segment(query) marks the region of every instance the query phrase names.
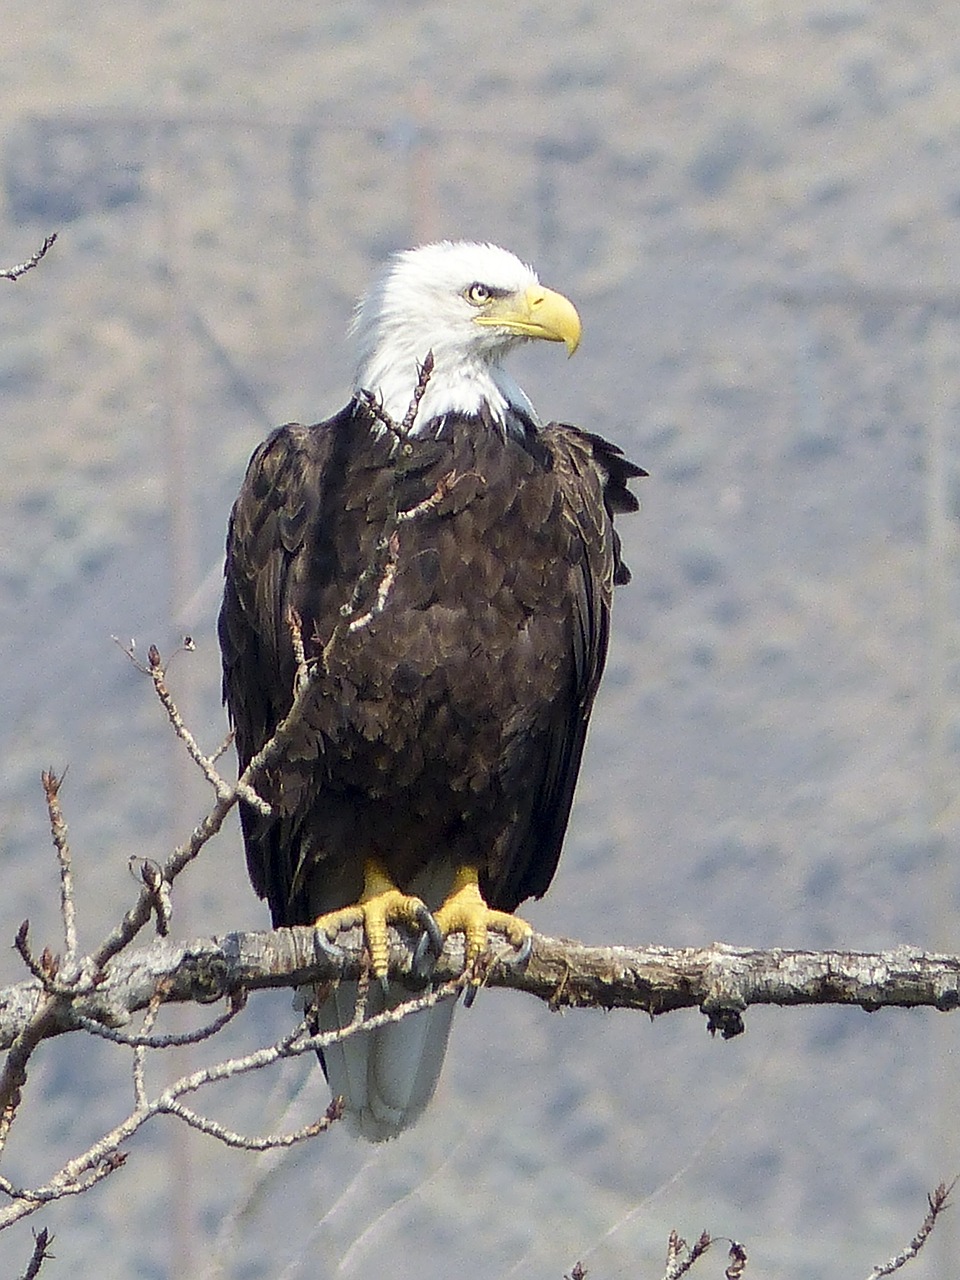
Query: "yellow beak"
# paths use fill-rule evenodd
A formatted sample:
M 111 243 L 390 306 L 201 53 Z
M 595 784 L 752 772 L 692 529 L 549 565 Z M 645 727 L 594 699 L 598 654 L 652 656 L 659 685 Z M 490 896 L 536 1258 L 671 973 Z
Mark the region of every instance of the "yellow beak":
M 575 307 L 565 296 L 538 284 L 530 287 L 522 293 L 492 300 L 475 319 L 476 323 L 484 326 L 501 328 L 520 336 L 565 343 L 569 355 L 573 354 L 579 345 L 581 334 L 581 322 Z

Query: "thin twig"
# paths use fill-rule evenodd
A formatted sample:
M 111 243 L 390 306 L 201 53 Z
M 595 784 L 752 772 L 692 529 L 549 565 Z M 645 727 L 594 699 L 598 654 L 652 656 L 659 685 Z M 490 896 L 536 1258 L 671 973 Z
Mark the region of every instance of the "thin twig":
M 33 976 L 41 982 L 45 991 L 49 992 L 54 986 L 54 980 L 59 968 L 59 959 L 50 955 L 46 949 L 39 959 L 35 958 L 29 943 L 29 920 L 23 920 L 14 938 L 14 947 Z M 64 986 L 63 991 L 67 992 L 69 988 Z
M 0 270 L 0 278 L 15 281 L 38 264 L 57 239 L 57 233 L 51 233 L 44 240 L 41 246 L 28 260 L 13 267 Z
M 291 607 L 288 611 L 287 620 L 296 666 L 293 688 L 295 692 L 307 679 L 309 674 L 309 668 L 304 645 L 302 630 L 302 620 L 300 614 L 295 608 Z
M 88 1149 L 64 1165 L 45 1185 L 30 1189 L 17 1188 L 0 1178 L 0 1187 L 13 1201 L 0 1215 L 0 1230 L 37 1210 L 42 1205 L 67 1194 L 77 1194 L 108 1175 L 126 1158 L 119 1148 L 155 1115 L 170 1114 L 230 1145 L 253 1144 L 251 1149 L 264 1150 L 302 1140 L 325 1130 L 342 1112 L 339 1102 L 332 1103 L 323 1120 L 294 1133 L 248 1139 L 182 1106 L 181 1098 L 200 1089 L 330 1045 L 350 1035 L 400 1021 L 407 1016 L 453 996 L 462 989 L 462 981 L 456 980 L 345 1030 L 312 1035 L 306 1022 L 301 1022 L 292 1031 L 273 1044 L 239 1058 L 229 1059 L 179 1078 L 151 1102 L 140 1102 L 132 1113 Z M 142 1082 L 137 1089 L 143 1098 Z
M 396 484 L 390 498 L 382 531 L 376 542 L 371 559 L 359 575 L 353 589 L 350 601 L 340 608 L 341 617 L 322 649 L 321 666 L 327 671 L 331 653 L 343 634 L 353 634 L 366 627 L 384 611 L 398 571 L 400 546 L 399 527 L 401 523 L 414 519 L 439 505 L 457 478 L 452 472 L 439 482 L 433 494 L 414 507 L 404 511 L 398 510 Z M 400 442 L 406 442 L 414 427 L 421 403 L 434 369 L 434 358 L 431 350 L 418 368 L 417 381 L 409 407 L 399 427 L 373 396 L 366 394 L 363 399 L 372 413 Z M 361 611 L 364 601 L 368 600 L 375 583 L 373 602 Z
M 31 1259 L 26 1269 L 21 1275 L 20 1280 L 35 1280 L 44 1261 L 55 1256 L 48 1252 L 48 1247 L 53 1238 L 47 1229 L 43 1228 L 35 1234 L 35 1245 Z
M 67 830 L 59 800 L 59 792 L 65 773 L 59 777 L 52 771 L 43 771 L 42 778 L 53 840 L 56 849 L 60 873 L 60 892 L 61 913 L 64 931 L 65 950 L 63 963 L 68 972 L 72 970 L 76 960 L 77 948 L 76 914 L 74 897 L 71 854 L 67 838 Z
M 447 496 L 452 489 L 464 477 L 457 474 L 455 470 L 450 472 L 439 480 L 433 492 L 425 499 L 418 503 L 413 507 L 398 511 L 397 516 L 398 523 L 402 523 L 416 519 L 436 509 Z
M 64 1169 L 47 1185 L 33 1189 L 17 1189 L 8 1184 L 2 1185 L 2 1189 L 14 1199 L 14 1203 L 0 1213 L 0 1229 L 3 1229 L 47 1204 L 64 1196 L 82 1194 L 124 1165 L 127 1154 L 112 1149 L 99 1163 L 80 1171 L 77 1176 L 63 1177 Z M 148 1116 L 144 1117 L 131 1131 L 136 1132 Z M 63 1169 L 71 1168 L 75 1161 Z
M 172 902 L 170 882 L 166 880 L 159 865 L 151 859 L 131 857 L 128 864 L 132 873 L 135 866 L 139 864 L 140 878 L 150 891 L 152 896 L 152 908 L 156 915 L 156 924 L 157 932 L 160 937 L 168 937 L 172 918 Z
M 399 440 L 402 439 L 398 425 L 383 407 L 382 402 L 378 395 L 365 389 L 361 389 L 358 394 L 365 407 L 382 426 Z
M 419 411 L 420 405 L 432 375 L 435 363 L 432 349 L 426 355 L 423 362 L 418 368 L 418 376 L 412 399 L 405 416 L 399 428 L 399 434 L 405 439 L 412 431 Z
M 142 1043 L 135 1046 L 133 1056 L 133 1082 L 135 1107 L 142 1109 L 147 1106 L 147 1100 L 144 1077 L 145 1063 L 145 1047 Z M 145 1013 L 141 1029 L 142 1037 L 149 1037 L 156 1022 L 161 1007 L 164 991 L 164 984 L 158 984 L 155 992 Z
M 347 626 L 347 632 L 351 634 L 367 626 L 372 620 L 383 612 L 396 577 L 399 559 L 399 536 L 395 529 L 387 540 L 385 557 L 374 603 L 366 612 L 352 619 Z M 324 650 L 325 656 L 329 650 L 328 646 Z
M 250 762 L 235 787 L 219 798 L 214 806 L 196 826 L 187 840 L 173 852 L 162 866 L 163 879 L 171 884 L 190 862 L 194 860 L 203 848 L 220 830 L 229 813 L 241 797 L 246 798 L 245 791 L 253 795 L 252 784 L 262 771 L 276 760 L 285 748 L 287 740 L 302 712 L 303 699 L 298 698 L 274 735 Z M 110 960 L 126 947 L 149 920 L 153 907 L 152 891 L 145 886 L 136 902 L 89 958 L 94 972 L 102 970 Z
M 158 697 L 176 734 L 184 744 L 189 754 L 213 788 L 219 801 L 234 803 L 238 797 L 268 818 L 272 812 L 269 805 L 246 783 L 240 779 L 233 787 L 216 771 L 215 764 L 233 740 L 232 731 L 212 756 L 206 756 L 183 720 L 166 684 L 166 669 L 163 664 L 160 652 L 156 645 L 150 644 L 148 652 L 148 665 L 142 664 L 137 657 L 135 641 L 126 645 L 115 635 L 111 638 L 138 670 L 151 678 Z M 183 652 L 192 652 L 195 646 L 190 636 L 186 636 L 181 647 Z
M 124 1047 L 162 1050 L 198 1044 L 213 1037 L 238 1016 L 245 1005 L 242 992 L 232 998 L 230 1008 L 216 1019 L 192 1031 L 159 1035 L 150 1034 L 145 1031 L 135 1034 L 126 1033 L 74 1011 L 72 1016 L 78 1027 L 98 1037 Z
M 180 1119 L 190 1127 L 215 1138 L 227 1146 L 257 1152 L 286 1148 L 315 1137 L 329 1129 L 332 1123 L 341 1118 L 344 1110 L 342 1099 L 333 1099 L 322 1118 L 291 1132 L 254 1137 L 239 1134 L 212 1120 L 197 1113 L 177 1102 L 168 1102 L 161 1108 L 162 1112 Z
M 235 731 L 231 729 L 216 750 L 211 754 L 210 759 L 214 763 L 222 757 L 233 743 L 235 738 Z
M 213 759 L 205 754 L 184 722 L 166 683 L 166 670 L 162 663 L 161 656 L 156 646 L 151 644 L 149 651 L 149 665 L 147 672 L 151 678 L 158 697 L 176 734 L 184 744 L 191 758 L 199 767 L 219 799 L 231 798 L 235 790 L 243 800 L 265 816 L 270 816 L 270 807 L 250 787 L 230 786 L 215 768 Z
M 712 1239 L 708 1232 L 703 1231 L 692 1247 L 673 1229 L 668 1240 L 666 1264 L 663 1280 L 677 1280 L 688 1272 L 697 1261 L 711 1247 Z
M 890 1259 L 886 1263 L 875 1266 L 867 1280 L 878 1280 L 892 1274 L 918 1255 L 933 1230 L 939 1216 L 947 1206 L 949 1197 L 958 1179 L 954 1179 L 949 1185 L 941 1182 L 932 1193 L 928 1193 L 928 1212 L 920 1228 L 907 1247 L 901 1252 Z

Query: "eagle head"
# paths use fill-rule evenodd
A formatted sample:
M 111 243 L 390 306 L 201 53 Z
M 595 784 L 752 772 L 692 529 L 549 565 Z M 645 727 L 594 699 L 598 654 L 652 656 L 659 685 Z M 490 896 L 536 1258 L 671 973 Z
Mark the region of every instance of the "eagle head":
M 402 421 L 413 397 L 420 365 L 430 351 L 435 365 L 418 413 L 416 429 L 425 430 L 430 421 L 451 413 L 478 414 L 484 411 L 501 424 L 506 423 L 509 408 L 519 409 L 535 421 L 536 416 L 526 396 L 500 365 L 506 353 L 521 342 L 537 339 L 564 343 L 571 355 L 579 344 L 581 328 L 578 312 L 567 298 L 541 285 L 535 272 L 510 252 L 490 244 L 445 241 L 398 253 L 359 304 L 352 329 L 359 354 L 354 388 L 375 394 L 394 421 Z

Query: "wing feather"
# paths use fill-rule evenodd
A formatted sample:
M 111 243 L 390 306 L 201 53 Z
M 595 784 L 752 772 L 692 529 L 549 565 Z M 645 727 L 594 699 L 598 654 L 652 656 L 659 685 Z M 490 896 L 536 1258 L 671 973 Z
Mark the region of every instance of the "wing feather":
M 329 472 L 334 461 L 340 416 L 310 427 L 290 423 L 278 429 L 255 451 L 230 517 L 226 552 L 224 597 L 219 619 L 219 634 L 223 660 L 223 695 L 234 730 L 241 771 L 270 736 L 291 705 L 295 668 L 287 618 L 291 606 L 298 607 L 298 588 L 305 575 L 310 535 L 317 523 Z M 289 865 L 296 845 L 290 828 L 301 797 L 313 785 L 307 751 L 293 752 L 284 765 L 283 801 L 274 817 L 266 821 L 244 805 L 241 810 L 249 873 L 257 892 L 269 900 L 275 923 L 290 923 L 284 912 L 296 868 Z M 259 785 L 270 803 L 279 801 L 279 783 L 266 777 Z M 315 767 L 316 749 L 310 757 Z
M 648 473 L 622 456 L 622 450 L 600 437 L 563 424 L 551 423 L 543 432 L 558 479 L 562 516 L 571 523 L 569 598 L 565 606 L 571 608 L 572 675 L 567 697 L 557 700 L 557 710 L 551 722 L 540 775 L 536 782 L 528 836 L 498 894 L 502 905 L 511 910 L 526 897 L 545 894 L 557 866 L 573 800 L 591 712 L 606 658 L 613 587 L 630 581 L 629 570 L 621 559 L 619 538 L 613 526 L 613 514 L 637 510 L 639 503 L 627 483 Z

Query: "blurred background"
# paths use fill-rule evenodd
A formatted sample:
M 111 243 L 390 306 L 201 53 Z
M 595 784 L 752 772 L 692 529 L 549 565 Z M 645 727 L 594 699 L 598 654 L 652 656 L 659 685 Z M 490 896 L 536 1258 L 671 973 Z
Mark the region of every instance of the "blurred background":
M 164 857 L 208 804 L 145 681 L 110 638 L 173 651 L 188 632 L 197 648 L 172 660 L 170 682 L 190 725 L 209 749 L 223 738 L 215 628 L 226 518 L 250 451 L 274 424 L 329 416 L 346 401 L 352 371 L 347 329 L 354 299 L 389 251 L 437 237 L 492 239 L 516 251 L 579 305 L 586 337 L 573 362 L 549 348 L 521 351 L 512 368 L 541 412 L 608 435 L 648 470 L 641 515 L 620 522 L 634 582 L 617 594 L 612 647 L 564 856 L 548 898 L 527 911 L 537 928 L 594 942 L 877 948 L 909 943 L 957 951 L 958 523 L 960 516 L 960 9 L 944 0 L 653 0 L 641 7 L 577 0 L 299 3 L 7 0 L 0 65 L 0 266 L 23 261 L 50 230 L 61 237 L 44 262 L 16 285 L 0 280 L 0 628 L 0 941 L 29 917 L 35 943 L 58 946 L 57 875 L 38 775 L 70 766 L 62 796 L 75 854 L 82 943 L 93 946 L 134 897 L 129 856 Z M 739 1040 L 712 1042 L 699 1015 L 555 1014 L 528 998 L 496 992 L 459 1014 L 440 1091 L 422 1124 L 393 1145 L 359 1146 L 344 1133 L 262 1160 L 159 1123 L 130 1144 L 127 1165 L 94 1192 L 32 1218 L 0 1239 L 4 1273 L 22 1270 L 40 1224 L 57 1236 L 44 1276 L 167 1277 L 534 1277 L 558 1280 L 581 1258 L 594 1280 L 660 1276 L 669 1229 L 737 1237 L 766 1280 L 856 1277 L 906 1244 L 924 1216 L 926 1189 L 958 1172 L 955 1021 L 926 1011 L 752 1010 Z M 74 1036 L 40 1051 L 3 1172 L 17 1184 L 38 1183 L 131 1108 L 128 1055 Z M 179 937 L 266 926 L 232 824 L 179 882 L 174 928 Z M 304 1061 L 197 1102 L 229 1126 L 257 1133 L 295 1125 L 327 1105 L 322 1075 Z M 195 1064 L 279 1036 L 294 1016 L 285 991 L 254 998 L 242 1026 L 196 1055 L 151 1064 L 153 1087 Z M 953 1274 L 957 1231 L 948 1214 L 911 1277 Z M 14 952 L 2 948 L 0 984 L 24 976 Z

